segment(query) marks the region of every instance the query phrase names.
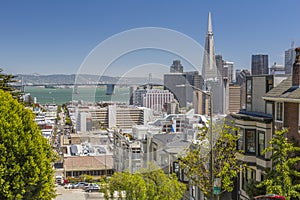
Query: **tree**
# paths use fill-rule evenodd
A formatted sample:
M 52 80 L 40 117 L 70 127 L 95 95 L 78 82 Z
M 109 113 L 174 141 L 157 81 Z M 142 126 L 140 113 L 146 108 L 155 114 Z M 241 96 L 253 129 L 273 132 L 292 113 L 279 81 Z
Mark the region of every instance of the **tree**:
M 273 138 L 270 141 L 271 146 L 265 149 L 264 153 L 268 152 L 272 152 L 271 160 L 272 162 L 272 170 L 269 170 L 266 176 L 266 179 L 259 183 L 259 187 L 265 186 L 267 193 L 272 194 L 277 194 L 285 196 L 287 200 L 291 200 L 289 199 L 294 198 L 300 199 L 300 185 L 299 181 L 300 177 L 300 173 L 297 169 L 297 165 L 300 160 L 299 151 L 300 153 L 300 147 L 293 146 L 293 143 L 289 142 L 286 136 L 289 130 L 285 129 L 280 131 L 276 131 Z
M 51 164 L 54 160 L 54 154 L 46 139 L 42 136 L 40 131 L 34 120 L 32 112 L 19 103 L 8 93 L 0 90 L 0 199 L 49 200 L 55 198 L 54 172 Z
M 158 168 L 155 164 L 149 163 L 147 168 L 144 168 L 140 169 L 140 173 L 147 184 L 147 199 L 150 200 L 174 200 L 178 199 L 178 200 L 182 198 L 186 190 L 186 185 L 183 183 L 179 182 L 177 176 L 174 174 L 166 175 L 163 170 Z
M 125 191 L 126 195 L 126 199 L 131 200 L 178 200 L 182 198 L 186 188 L 185 184 L 178 182 L 177 178 L 175 174 L 169 175 L 164 174 L 163 170 L 159 169 L 153 165 L 149 165 L 149 168 L 143 168 L 138 172 L 132 174 L 128 172 L 117 172 L 110 178 L 109 183 L 109 189 L 111 193 L 118 191 L 121 195 L 121 191 Z
M 180 167 L 185 170 L 186 175 L 193 185 L 197 186 L 203 193 L 207 197 L 211 196 L 213 183 L 212 184 L 211 169 L 212 168 L 213 177 L 221 179 L 222 192 L 232 192 L 234 185 L 234 178 L 236 178 L 241 169 L 241 164 L 236 155 L 241 152 L 237 148 L 237 141 L 239 137 L 236 133 L 237 129 L 235 126 L 226 120 L 222 123 L 214 122 L 212 129 L 213 137 L 211 141 L 209 137 L 210 130 L 209 125 L 199 129 L 199 132 L 197 138 L 187 150 L 184 155 L 180 157 Z M 211 156 L 210 152 L 210 142 L 214 143 L 212 150 L 213 163 L 210 167 L 210 160 Z
M 143 179 L 139 173 L 132 174 L 128 172 L 117 172 L 110 178 L 109 183 L 109 189 L 112 194 L 116 191 L 119 193 L 119 197 L 121 197 L 122 191 L 125 191 L 126 195 L 126 200 L 145 200 L 147 199 L 146 194 L 146 183 Z
M 13 97 L 19 100 L 20 98 L 20 92 L 19 92 L 14 88 L 11 86 L 11 83 L 13 83 L 17 81 L 13 78 L 16 78 L 16 76 L 10 74 L 6 74 L 2 73 L 3 71 L 4 70 L 0 68 L 0 89 L 2 89 L 3 90 L 11 93 Z
M 251 200 L 254 199 L 255 196 L 260 196 L 258 195 L 266 194 L 266 190 L 265 186 L 259 187 L 258 186 L 260 182 L 259 182 L 255 180 L 251 179 L 245 186 L 245 190 L 247 194 Z

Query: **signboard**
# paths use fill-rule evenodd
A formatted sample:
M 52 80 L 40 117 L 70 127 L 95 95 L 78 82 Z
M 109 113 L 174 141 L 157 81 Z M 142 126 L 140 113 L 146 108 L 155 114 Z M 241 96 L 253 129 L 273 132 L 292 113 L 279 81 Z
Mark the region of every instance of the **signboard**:
M 218 195 L 221 193 L 221 179 L 219 178 L 215 178 L 214 181 L 214 187 L 213 194 Z

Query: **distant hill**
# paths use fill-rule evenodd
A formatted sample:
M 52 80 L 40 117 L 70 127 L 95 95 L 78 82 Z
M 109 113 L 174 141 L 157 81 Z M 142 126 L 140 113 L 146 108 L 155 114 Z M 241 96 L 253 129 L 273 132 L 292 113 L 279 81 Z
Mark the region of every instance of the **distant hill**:
M 19 83 L 20 85 L 23 80 L 23 84 L 29 85 L 42 84 L 48 85 L 55 84 L 74 84 L 75 82 L 81 84 L 93 84 L 97 83 L 112 84 L 118 83 L 119 84 L 147 84 L 148 82 L 148 78 L 144 77 L 117 77 L 103 76 L 99 77 L 98 75 L 87 75 L 89 74 L 78 75 L 78 76 L 74 74 L 69 75 L 61 74 L 45 75 L 41 75 L 33 74 L 35 75 L 22 74 L 18 74 L 17 77 L 21 82 Z M 155 78 L 151 80 L 151 83 L 158 84 L 163 84 L 163 80 Z

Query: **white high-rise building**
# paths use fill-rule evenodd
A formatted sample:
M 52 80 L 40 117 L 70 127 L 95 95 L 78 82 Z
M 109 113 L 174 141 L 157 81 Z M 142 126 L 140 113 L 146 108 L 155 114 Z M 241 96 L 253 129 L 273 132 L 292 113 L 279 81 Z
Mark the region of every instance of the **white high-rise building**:
M 216 60 L 214 50 L 214 43 L 212 27 L 211 13 L 209 11 L 208 18 L 208 24 L 206 37 L 205 41 L 205 45 L 202 69 L 202 77 L 204 78 L 205 86 L 204 90 L 205 89 L 209 90 L 209 91 L 212 95 L 212 105 L 213 113 L 218 113 L 222 114 L 225 113 L 225 109 L 226 93 L 223 79 L 222 74 L 217 67 L 216 62 Z
M 285 51 L 285 74 L 292 74 L 292 69 L 296 54 L 295 51 L 294 42 L 292 42 L 291 48 Z
M 150 89 L 152 90 L 146 90 L 148 91 L 144 94 L 143 95 L 143 106 L 149 108 L 151 108 L 154 112 L 159 113 L 160 113 L 163 111 L 165 111 L 164 106 L 167 106 L 167 103 L 169 103 L 174 100 L 174 96 L 170 91 L 166 90 L 154 89 Z

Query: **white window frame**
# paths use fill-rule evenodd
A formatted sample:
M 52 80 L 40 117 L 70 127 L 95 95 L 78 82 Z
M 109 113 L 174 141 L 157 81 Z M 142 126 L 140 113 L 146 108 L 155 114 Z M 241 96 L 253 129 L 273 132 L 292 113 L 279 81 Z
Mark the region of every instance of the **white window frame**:
M 275 121 L 278 122 L 283 122 L 284 120 L 284 102 L 275 102 Z M 277 117 L 277 112 L 278 112 L 277 108 L 277 104 L 280 104 L 278 103 L 282 103 L 282 120 L 278 120 Z

